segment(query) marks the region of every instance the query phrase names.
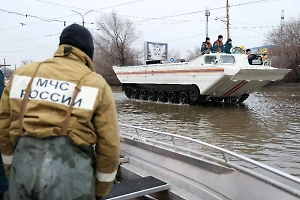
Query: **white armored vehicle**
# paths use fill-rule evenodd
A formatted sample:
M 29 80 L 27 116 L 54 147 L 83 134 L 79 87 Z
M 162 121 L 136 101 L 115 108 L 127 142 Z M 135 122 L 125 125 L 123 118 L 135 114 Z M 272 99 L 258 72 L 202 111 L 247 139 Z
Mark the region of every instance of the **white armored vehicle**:
M 282 79 L 291 69 L 280 69 L 265 65 L 261 59 L 257 60 L 253 60 L 252 65 L 249 64 L 247 55 L 241 49 L 233 48 L 231 54 L 218 53 L 206 54 L 195 59 L 189 62 L 141 65 L 137 66 L 114 66 L 113 68 L 122 85 L 123 90 L 128 98 L 145 100 L 185 104 L 196 104 L 197 102 L 214 101 L 232 103 L 240 103 L 247 99 L 250 93 L 260 88 L 270 81 L 274 81 Z

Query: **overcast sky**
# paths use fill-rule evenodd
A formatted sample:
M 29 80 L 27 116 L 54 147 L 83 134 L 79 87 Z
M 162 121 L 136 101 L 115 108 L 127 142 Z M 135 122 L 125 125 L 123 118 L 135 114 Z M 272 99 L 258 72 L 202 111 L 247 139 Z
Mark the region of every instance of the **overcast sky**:
M 66 21 L 67 25 L 81 22 L 81 16 L 70 10 L 72 9 L 80 13 L 84 13 L 90 10 L 97 10 L 87 14 L 85 17 L 86 26 L 93 34 L 97 34 L 97 26 L 93 24 L 101 14 L 115 11 L 120 15 L 126 17 L 136 23 L 137 30 L 141 32 L 142 36 L 138 43 L 141 47 L 145 41 L 160 42 L 167 42 L 170 49 L 179 50 L 183 58 L 186 54 L 187 50 L 200 47 L 205 38 L 205 20 L 204 11 L 207 6 L 211 9 L 211 14 L 209 18 L 209 35 L 211 42 L 215 41 L 218 35 L 221 33 L 226 41 L 226 26 L 224 22 L 214 19 L 226 17 L 226 9 L 222 7 L 226 6 L 226 0 L 186 0 L 182 1 L 166 0 L 113 0 L 107 1 L 89 0 L 1 0 L 0 15 L 0 62 L 2 65 L 4 57 L 6 60 L 6 64 L 20 66 L 22 60 L 29 60 L 40 61 L 52 57 L 59 43 L 59 35 L 64 27 L 63 22 L 59 22 L 53 21 L 49 22 L 43 21 L 37 18 L 57 19 L 59 21 Z M 268 0 L 259 2 L 259 0 L 229 0 L 230 7 L 230 22 L 231 26 L 230 35 L 233 41 L 234 46 L 254 47 L 264 45 L 266 38 L 266 34 L 271 30 L 273 26 L 279 26 L 281 19 L 281 11 L 285 10 L 285 20 L 299 17 L 299 0 Z M 5 11 L 15 12 L 20 14 L 5 13 Z M 22 16 L 22 14 L 32 15 L 36 17 Z M 150 20 L 149 18 L 159 18 Z

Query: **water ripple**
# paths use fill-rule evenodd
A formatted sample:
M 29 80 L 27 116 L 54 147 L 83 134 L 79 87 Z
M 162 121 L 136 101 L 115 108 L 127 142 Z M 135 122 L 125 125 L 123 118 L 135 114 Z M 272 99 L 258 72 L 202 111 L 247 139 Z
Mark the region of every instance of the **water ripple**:
M 176 105 L 160 103 L 146 102 L 135 100 L 128 100 L 122 92 L 114 89 L 119 119 L 120 122 L 132 125 L 136 125 L 152 129 L 184 135 L 210 143 L 214 144 L 239 153 L 289 173 L 299 175 L 300 171 L 300 117 L 299 113 L 300 109 L 300 90 L 297 88 L 265 88 L 253 94 L 245 101 L 245 106 L 202 106 L 196 107 L 185 105 Z M 194 148 L 199 150 L 202 147 L 196 146 Z

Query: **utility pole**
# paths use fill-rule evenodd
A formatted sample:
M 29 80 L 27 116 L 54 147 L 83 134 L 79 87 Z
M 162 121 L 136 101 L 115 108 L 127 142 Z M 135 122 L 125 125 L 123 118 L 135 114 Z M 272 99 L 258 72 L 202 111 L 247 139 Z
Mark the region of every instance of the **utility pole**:
M 207 7 L 205 11 L 206 21 L 206 37 L 208 37 L 208 18 L 210 15 L 210 9 Z
M 229 19 L 229 0 L 226 0 L 226 17 L 227 21 L 226 19 L 227 29 L 227 38 L 230 38 L 230 34 Z
M 4 60 L 4 64 L 2 65 L 0 65 L 1 68 L 4 67 L 4 76 L 6 79 L 6 67 L 8 66 L 12 66 L 10 65 L 6 65 L 5 58 Z
M 95 10 L 91 10 L 83 14 L 80 13 L 76 11 L 72 10 L 74 12 L 80 15 L 81 15 L 82 19 L 82 24 L 84 28 L 85 23 L 84 18 L 85 15 Z
M 280 32 L 281 42 L 284 42 L 282 41 L 283 39 L 283 33 L 284 19 L 284 10 L 282 10 L 281 13 L 281 31 Z
M 281 13 L 281 20 L 280 35 L 280 40 L 281 44 L 280 45 L 282 50 L 282 46 L 285 53 L 286 51 L 286 46 L 284 42 L 283 41 L 283 33 L 284 19 L 284 10 L 282 10 Z M 284 55 L 283 52 L 281 55 L 281 60 L 285 60 L 283 59 Z

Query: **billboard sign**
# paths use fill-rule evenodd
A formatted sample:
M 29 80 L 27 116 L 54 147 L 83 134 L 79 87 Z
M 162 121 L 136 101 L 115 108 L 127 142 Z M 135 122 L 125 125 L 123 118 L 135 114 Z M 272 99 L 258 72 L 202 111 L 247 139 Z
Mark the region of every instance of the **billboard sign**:
M 157 60 L 166 61 L 169 59 L 167 58 L 168 52 L 168 47 L 167 43 L 163 43 L 149 42 L 145 42 L 145 60 Z

